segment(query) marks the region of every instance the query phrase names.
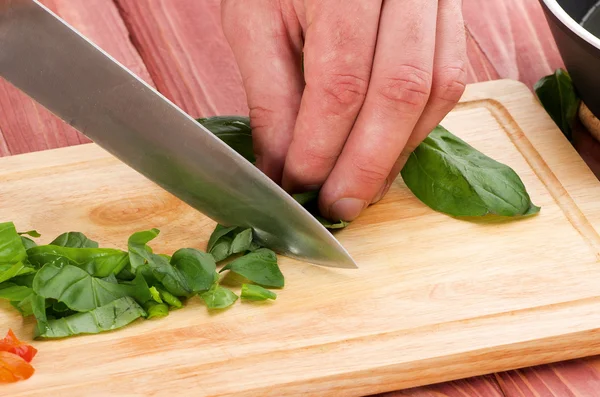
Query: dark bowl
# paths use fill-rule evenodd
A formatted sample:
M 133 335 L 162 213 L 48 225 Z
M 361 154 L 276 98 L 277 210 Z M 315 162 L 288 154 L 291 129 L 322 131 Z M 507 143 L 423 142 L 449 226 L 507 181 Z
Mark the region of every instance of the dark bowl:
M 555 41 L 566 68 L 572 79 L 574 85 L 582 100 L 597 118 L 600 118 L 600 39 L 582 27 L 580 22 L 591 8 L 598 3 L 598 0 L 540 0 Z

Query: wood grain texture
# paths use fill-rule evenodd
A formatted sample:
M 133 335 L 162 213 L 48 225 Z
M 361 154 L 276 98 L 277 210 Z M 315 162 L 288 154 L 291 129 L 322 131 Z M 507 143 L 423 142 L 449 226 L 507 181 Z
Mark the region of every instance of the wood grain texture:
M 159 90 L 186 112 L 194 117 L 229 114 L 248 114 L 245 94 L 240 76 L 232 53 L 222 31 L 220 15 L 220 0 L 178 0 L 175 7 L 171 0 L 116 0 L 136 46 Z
M 210 316 L 196 299 L 187 308 L 171 313 L 166 320 L 140 322 L 116 332 L 50 342 L 34 342 L 41 352 L 36 359 L 37 376 L 4 389 L 12 397 L 42 394 L 107 395 L 126 388 L 133 395 L 167 395 L 175 387 L 184 394 L 253 396 L 258 395 L 367 395 L 600 353 L 600 294 L 598 256 L 600 244 L 600 208 L 594 198 L 600 195 L 599 183 L 523 84 L 506 81 L 469 86 L 461 104 L 443 121 L 446 126 L 471 144 L 516 169 L 536 203 L 543 208 L 539 216 L 515 222 L 465 222 L 428 210 L 398 180 L 388 196 L 337 236 L 361 267 L 351 271 L 316 267 L 281 257 L 281 266 L 288 280 L 277 301 L 270 306 L 241 304 L 222 314 Z M 92 144 L 78 147 L 0 159 L 0 182 L 4 188 L 0 219 L 14 219 L 19 229 L 38 229 L 47 241 L 64 230 L 79 229 L 107 246 L 123 247 L 130 232 L 156 226 L 164 232 L 154 246 L 157 252 L 169 253 L 182 246 L 204 248 L 214 223 L 186 206 Z M 33 327 L 5 304 L 0 312 L 0 321 L 23 335 L 30 335 Z M 449 396 L 469 389 L 440 385 Z M 28 194 L 35 187 L 37 195 Z
M 381 394 L 376 397 L 505 397 L 496 380 L 493 375 L 488 375 L 450 382 L 408 389 L 404 390 Z
M 23 153 L 74 145 L 89 141 L 88 139 L 8 83 L 2 79 L 0 83 L 0 156 Z M 128 33 L 112 0 L 42 0 L 44 4 L 114 57 L 145 80 L 151 83 L 150 77 L 142 61 L 128 38 Z
M 465 22 L 469 32 L 497 73 L 500 77 L 518 80 L 524 83 L 531 88 L 535 82 L 545 75 L 549 74 L 558 67 L 564 67 L 538 0 L 507 0 L 497 1 L 463 0 L 463 9 Z

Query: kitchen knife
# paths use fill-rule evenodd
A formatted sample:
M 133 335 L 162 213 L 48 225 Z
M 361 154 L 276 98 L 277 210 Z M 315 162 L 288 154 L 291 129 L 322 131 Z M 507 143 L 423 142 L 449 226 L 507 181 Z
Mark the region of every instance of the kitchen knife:
M 126 164 L 193 207 L 219 223 L 253 228 L 256 238 L 264 245 L 282 254 L 316 264 L 337 267 L 355 268 L 356 264 L 337 240 L 295 200 L 250 163 L 175 105 L 67 24 L 36 0 L 0 0 L 0 75 L 8 81 Z

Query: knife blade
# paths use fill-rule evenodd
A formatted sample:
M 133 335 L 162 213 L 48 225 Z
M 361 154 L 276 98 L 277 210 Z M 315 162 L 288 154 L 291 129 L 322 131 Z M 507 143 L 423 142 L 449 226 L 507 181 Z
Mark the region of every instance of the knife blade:
M 286 192 L 195 120 L 36 0 L 0 0 L 0 76 L 16 87 L 126 164 L 197 210 L 221 224 L 253 228 L 255 236 L 260 243 L 281 254 L 319 265 L 347 268 L 357 267 L 347 251 L 327 230 Z

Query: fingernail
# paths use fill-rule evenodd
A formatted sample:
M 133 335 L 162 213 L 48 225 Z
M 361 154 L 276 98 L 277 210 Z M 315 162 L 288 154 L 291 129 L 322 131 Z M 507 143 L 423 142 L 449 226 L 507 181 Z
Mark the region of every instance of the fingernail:
M 353 198 L 343 198 L 334 203 L 330 208 L 330 217 L 333 219 L 340 219 L 344 221 L 352 221 L 359 216 L 363 209 L 366 208 L 367 204 L 365 201 Z
M 386 181 L 382 186 L 380 190 L 372 201 L 372 204 L 376 203 L 382 199 L 389 189 L 390 185 L 390 183 L 387 179 Z

